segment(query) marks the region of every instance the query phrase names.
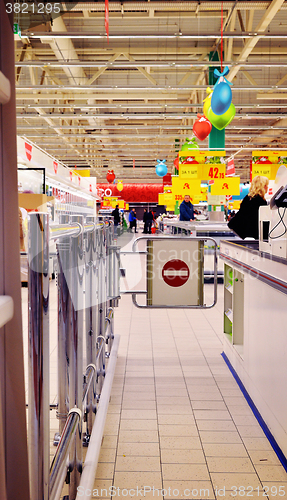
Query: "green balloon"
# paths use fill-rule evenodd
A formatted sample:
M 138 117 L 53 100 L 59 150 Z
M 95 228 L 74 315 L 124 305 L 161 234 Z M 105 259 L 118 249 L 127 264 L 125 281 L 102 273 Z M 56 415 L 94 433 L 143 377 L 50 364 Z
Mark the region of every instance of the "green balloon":
M 224 129 L 233 119 L 236 113 L 235 105 L 231 102 L 230 106 L 226 112 L 221 115 L 216 115 L 212 110 L 211 105 L 209 108 L 207 112 L 207 117 L 214 127 L 220 130 Z
M 181 149 L 181 151 L 185 151 L 195 149 L 199 149 L 199 147 L 195 139 L 196 138 L 188 139 L 190 138 L 186 138 L 186 141 L 183 145 Z

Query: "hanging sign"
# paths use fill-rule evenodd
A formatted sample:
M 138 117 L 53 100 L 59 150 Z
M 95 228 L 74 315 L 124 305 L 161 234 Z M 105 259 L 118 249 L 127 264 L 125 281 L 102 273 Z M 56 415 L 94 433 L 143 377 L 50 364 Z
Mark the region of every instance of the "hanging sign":
M 53 161 L 53 163 L 54 173 L 57 174 L 58 170 L 58 163 L 55 161 Z
M 196 150 L 192 151 L 179 151 L 179 177 L 183 178 L 208 180 L 213 179 L 220 179 L 225 177 L 225 151 L 203 151 Z
M 173 177 L 172 180 L 172 190 L 173 200 L 176 201 L 181 201 L 183 200 L 185 195 L 189 195 L 191 198 L 195 195 L 200 195 L 201 191 L 201 183 L 200 179 L 182 179 L 178 177 Z
M 229 159 L 227 163 L 226 176 L 236 175 L 235 174 L 235 169 L 234 158 L 230 158 L 232 159 Z
M 184 164 L 180 164 L 179 169 L 179 178 L 198 178 L 202 180 L 222 179 L 225 178 L 225 164 L 220 163 L 218 164 L 200 164 L 196 165 L 194 164 L 190 165 Z
M 253 151 L 252 154 L 251 177 L 251 180 L 258 175 L 266 176 L 269 180 L 275 180 L 278 170 L 281 165 L 287 166 L 287 151 Z
M 179 177 L 185 179 L 194 179 L 201 178 L 201 172 L 200 165 L 196 164 L 179 164 Z
M 215 179 L 212 185 L 211 186 L 211 195 L 240 195 L 240 177 L 230 177 L 232 178 L 219 179 Z
M 107 37 L 107 41 L 109 44 L 109 0 L 105 0 L 105 28 Z
M 32 145 L 28 144 L 30 143 L 25 142 L 25 150 L 26 156 L 29 162 L 30 160 L 31 162 L 32 156 Z
M 173 204 L 173 200 L 174 198 L 172 193 L 171 192 L 169 193 L 159 193 L 158 196 L 158 204 L 161 205 L 171 205 Z

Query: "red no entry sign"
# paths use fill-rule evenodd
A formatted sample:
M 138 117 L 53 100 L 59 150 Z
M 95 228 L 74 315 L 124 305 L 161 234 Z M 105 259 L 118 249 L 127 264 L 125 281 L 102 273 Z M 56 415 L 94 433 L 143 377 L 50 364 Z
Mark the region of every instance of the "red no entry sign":
M 175 287 L 179 287 L 185 284 L 189 277 L 190 273 L 189 268 L 185 262 L 178 259 L 174 259 L 169 261 L 163 266 L 162 271 L 162 277 L 165 283 L 170 286 Z

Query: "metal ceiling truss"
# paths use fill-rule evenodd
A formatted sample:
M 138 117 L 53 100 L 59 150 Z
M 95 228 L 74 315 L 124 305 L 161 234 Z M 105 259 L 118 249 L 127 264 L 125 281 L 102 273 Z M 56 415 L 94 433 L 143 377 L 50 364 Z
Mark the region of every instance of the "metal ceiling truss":
M 61 4 L 65 11 L 51 22 L 30 18 L 22 31 L 22 40 L 15 42 L 17 118 L 19 135 L 31 140 L 67 165 L 89 166 L 92 174 L 105 179 L 106 167 L 110 165 L 122 179 L 142 177 L 140 166 L 144 167 L 144 179 L 157 180 L 153 166 L 157 159 L 167 158 L 168 171 L 172 172 L 176 150 L 175 145 L 182 145 L 187 137 L 192 137 L 192 127 L 198 112 L 202 114 L 202 101 L 206 96 L 209 68 L 220 66 L 220 62 L 209 61 L 209 54 L 220 46 L 221 1 L 152 1 L 109 1 L 110 21 L 108 44 L 104 26 L 105 2 L 84 2 Z M 243 181 L 249 180 L 250 150 L 260 148 L 264 150 L 287 146 L 287 120 L 285 116 L 287 93 L 287 0 L 256 1 L 223 1 L 224 29 L 224 65 L 230 68 L 228 79 L 233 82 L 233 99 L 237 113 L 232 123 L 225 129 L 226 155 L 235 155 L 235 166 Z M 208 139 L 198 145 L 203 149 L 208 149 Z M 137 169 L 130 168 L 135 159 Z

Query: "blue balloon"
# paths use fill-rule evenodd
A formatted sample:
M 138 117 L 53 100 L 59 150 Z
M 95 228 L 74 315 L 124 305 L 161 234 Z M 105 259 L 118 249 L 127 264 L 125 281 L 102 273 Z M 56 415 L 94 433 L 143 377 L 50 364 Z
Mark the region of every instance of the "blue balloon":
M 231 104 L 232 98 L 232 92 L 230 87 L 228 83 L 224 82 L 221 82 L 217 85 L 216 85 L 212 94 L 211 101 L 211 108 L 213 112 L 217 115 L 221 115 L 225 113 L 229 108 Z
M 156 174 L 161 177 L 162 177 L 166 175 L 168 170 L 167 171 L 167 166 L 163 163 L 156 165 Z
M 167 167 L 165 163 L 166 161 L 165 159 L 163 160 L 157 160 L 156 169 L 156 174 L 161 177 L 165 176 L 167 173 Z

